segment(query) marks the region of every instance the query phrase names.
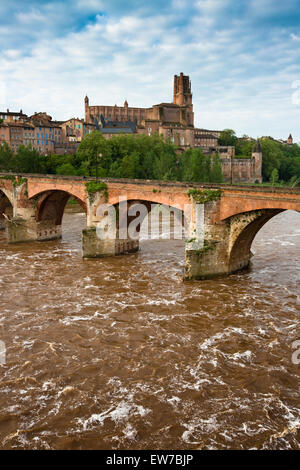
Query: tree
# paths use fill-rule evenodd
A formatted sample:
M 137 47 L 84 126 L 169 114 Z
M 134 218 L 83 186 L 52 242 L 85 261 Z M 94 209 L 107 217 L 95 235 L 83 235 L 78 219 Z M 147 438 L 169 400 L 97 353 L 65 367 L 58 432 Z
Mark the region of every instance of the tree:
M 14 160 L 13 171 L 25 173 L 39 173 L 42 171 L 41 158 L 39 152 L 35 149 L 33 149 L 31 145 L 26 146 L 20 145 L 15 156 Z
M 272 186 L 276 186 L 275 185 L 278 181 L 279 177 L 279 173 L 277 169 L 278 168 L 274 168 L 271 174 L 270 181 L 272 185 Z
M 218 140 L 218 142 L 220 146 L 235 146 L 238 140 L 234 131 L 230 129 L 226 129 L 222 131 Z
M 123 178 L 132 178 L 130 179 L 138 178 L 140 177 L 140 173 L 139 156 L 137 152 L 134 152 L 130 155 L 126 155 L 123 159 L 120 166 L 120 176 Z
M 275 169 L 279 170 L 282 158 L 283 158 L 283 154 L 279 143 L 275 141 L 269 139 L 265 139 L 260 142 L 263 154 L 262 169 L 263 179 L 268 182 L 271 178 L 272 171 Z
M 59 175 L 75 175 L 77 174 L 76 170 L 72 164 L 70 163 L 63 163 L 63 164 L 57 167 L 56 172 Z
M 253 150 L 253 141 L 238 139 L 235 145 L 235 151 L 236 155 L 239 155 L 251 158 L 251 157 Z
M 5 172 L 13 169 L 14 161 L 14 157 L 15 159 L 13 152 L 9 146 L 9 145 L 5 142 L 0 145 L 0 170 Z
M 204 155 L 201 149 L 188 149 L 183 155 L 182 160 L 182 164 L 183 168 L 182 173 L 182 177 L 183 181 L 202 182 L 209 182 L 210 178 L 210 157 Z
M 107 140 L 103 136 L 99 131 L 93 131 L 85 136 L 85 137 L 79 146 L 77 153 L 79 160 L 81 160 L 81 168 L 90 176 L 96 175 L 96 169 L 99 169 L 98 176 L 103 175 L 103 173 L 107 174 L 111 163 L 111 158 L 110 147 Z
M 222 172 L 222 168 L 219 156 L 218 154 L 215 154 L 212 161 L 211 167 L 210 178 L 210 182 L 217 183 L 223 183 L 224 181 L 223 173 Z

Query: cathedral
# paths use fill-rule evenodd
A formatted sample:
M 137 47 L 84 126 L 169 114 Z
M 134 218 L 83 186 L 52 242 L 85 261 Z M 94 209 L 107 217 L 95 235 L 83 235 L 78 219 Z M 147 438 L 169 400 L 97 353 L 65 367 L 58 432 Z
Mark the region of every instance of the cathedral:
M 90 106 L 87 95 L 84 100 L 85 110 L 85 123 L 96 128 L 107 138 L 120 133 L 130 134 L 135 133 L 151 135 L 156 134 L 163 136 L 165 140 L 170 139 L 177 147 L 180 154 L 189 148 L 201 148 L 204 153 L 212 155 L 219 153 L 225 180 L 231 182 L 262 182 L 262 156 L 260 146 L 256 143 L 251 159 L 236 159 L 235 154 L 235 147 L 220 147 L 217 141 L 222 131 L 212 131 L 194 127 L 194 117 L 190 77 L 182 74 L 174 76 L 173 97 L 173 103 L 160 103 L 148 108 L 129 107 L 126 99 L 123 106 L 108 106 L 102 105 Z

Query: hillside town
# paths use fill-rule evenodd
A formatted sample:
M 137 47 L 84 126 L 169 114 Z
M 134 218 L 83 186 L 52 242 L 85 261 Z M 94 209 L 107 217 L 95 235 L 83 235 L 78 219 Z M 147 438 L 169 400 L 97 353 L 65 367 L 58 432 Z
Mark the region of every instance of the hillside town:
M 123 106 L 90 105 L 88 95 L 84 99 L 84 118 L 73 117 L 65 121 L 54 120 L 47 112 L 36 112 L 30 117 L 21 110 L 17 112 L 8 110 L 0 112 L 0 146 L 5 141 L 15 154 L 21 145 L 30 146 L 42 155 L 58 154 L 56 155 L 75 154 L 80 144 L 86 135 L 96 130 L 100 132 L 106 140 L 113 136 L 142 134 L 151 136 L 157 134 L 163 137 L 165 141 L 170 140 L 177 148 L 177 152 L 181 154 L 188 149 L 200 148 L 205 155 L 219 155 L 225 181 L 248 182 L 253 183 L 262 181 L 262 152 L 259 142 L 250 137 L 244 137 L 240 139 L 253 142 L 253 151 L 250 158 L 240 158 L 235 153 L 235 147 L 231 145 L 220 145 L 221 130 L 211 130 L 195 127 L 191 85 L 190 77 L 182 74 L 174 76 L 173 103 L 160 103 L 148 108 L 129 107 L 126 99 Z M 290 134 L 287 140 L 277 140 L 280 144 L 293 145 L 293 139 Z M 271 137 L 264 136 L 260 139 L 276 140 Z

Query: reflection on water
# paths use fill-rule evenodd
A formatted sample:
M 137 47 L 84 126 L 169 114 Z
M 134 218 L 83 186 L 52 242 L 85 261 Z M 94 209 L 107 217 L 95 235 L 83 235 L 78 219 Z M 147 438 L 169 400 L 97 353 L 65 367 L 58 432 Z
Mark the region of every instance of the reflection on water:
M 300 282 L 300 218 L 298 213 L 286 212 L 273 219 L 261 230 L 253 246 L 255 253 L 253 269 L 249 272 L 211 281 L 183 283 L 184 242 L 176 240 L 145 241 L 141 243 L 142 249 L 138 254 L 98 260 L 82 260 L 81 255 L 81 230 L 86 221 L 83 214 L 66 214 L 64 218 L 64 234 L 62 241 L 8 245 L 0 232 L 0 301 L 0 338 L 6 345 L 6 364 L 0 367 L 0 448 L 53 449 L 231 449 L 298 449 L 300 444 L 299 367 L 292 364 L 292 342 L 299 338 Z

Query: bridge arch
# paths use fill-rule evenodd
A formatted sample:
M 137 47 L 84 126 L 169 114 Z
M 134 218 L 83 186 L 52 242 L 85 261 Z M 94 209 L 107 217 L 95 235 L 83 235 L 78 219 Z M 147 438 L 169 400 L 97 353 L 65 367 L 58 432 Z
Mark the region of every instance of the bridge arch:
M 229 273 L 236 272 L 244 268 L 249 266 L 252 255 L 251 248 L 254 239 L 263 226 L 275 216 L 285 211 L 285 209 L 261 209 L 263 210 L 253 211 L 236 215 L 230 218 L 230 232 L 231 232 L 229 248 Z
M 9 194 L 6 190 L 1 188 L 0 191 L 0 230 L 2 230 L 6 228 L 6 217 L 12 218 L 13 214 L 13 204 Z
M 86 214 L 87 212 L 87 207 L 85 202 L 76 195 L 66 191 L 60 190 L 50 190 L 37 194 L 30 199 L 37 201 L 36 208 L 36 218 L 37 222 L 46 221 L 53 221 L 55 225 L 61 225 L 64 212 L 66 205 L 68 201 L 71 197 L 75 199 L 82 208 Z
M 140 222 L 137 226 L 137 232 L 140 233 L 142 226 L 146 219 L 150 216 L 150 221 L 148 218 L 149 227 L 152 231 L 151 223 L 154 222 L 155 216 L 158 224 L 157 228 L 159 237 L 161 235 L 160 230 L 162 228 L 161 224 L 165 223 L 165 227 L 170 236 L 173 234 L 172 228 L 176 226 L 178 229 L 180 224 L 182 228 L 185 227 L 185 220 L 184 207 L 181 206 L 174 203 L 171 205 L 161 202 L 154 201 L 150 199 L 139 198 L 141 199 L 131 199 L 120 202 L 113 201 L 116 203 L 110 205 L 114 206 L 117 212 L 117 229 L 119 230 L 123 221 L 121 217 L 126 215 L 127 230 L 132 221 L 139 219 Z M 122 202 L 126 202 L 126 214 L 122 211 L 120 205 Z M 140 206 L 145 207 L 141 214 L 140 210 Z M 151 231 L 150 239 L 152 238 L 153 232 Z M 153 237 L 157 239 L 157 236 Z

